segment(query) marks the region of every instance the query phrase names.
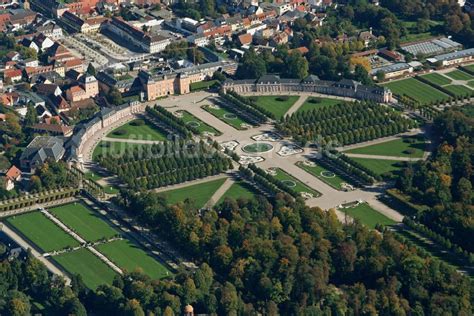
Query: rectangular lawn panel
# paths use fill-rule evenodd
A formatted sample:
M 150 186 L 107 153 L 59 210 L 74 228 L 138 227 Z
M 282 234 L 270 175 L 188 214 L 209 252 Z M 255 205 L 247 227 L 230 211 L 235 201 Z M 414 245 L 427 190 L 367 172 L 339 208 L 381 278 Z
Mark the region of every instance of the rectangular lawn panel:
M 460 70 L 454 70 L 452 71 L 444 74 L 456 80 L 459 80 L 466 81 L 474 79 L 474 76 L 470 75 L 470 74 Z
M 194 201 L 195 206 L 199 208 L 203 207 L 210 199 L 215 192 L 219 189 L 226 180 L 226 178 L 219 179 L 210 181 L 188 186 L 182 188 L 161 192 L 160 193 L 166 200 L 168 204 L 172 205 L 176 204 L 180 202 L 184 202 L 188 198 Z
M 123 270 L 130 272 L 140 269 L 153 279 L 160 279 L 169 275 L 169 271 L 166 267 L 144 251 L 144 250 L 134 243 L 128 240 L 119 240 L 97 246 L 97 250 L 103 254 Z
M 402 157 L 419 158 L 423 157 L 424 152 L 426 145 L 422 137 L 405 137 L 385 142 L 364 147 L 357 148 L 345 151 L 347 153 L 384 156 Z
M 320 165 L 316 164 L 313 166 L 306 165 L 302 163 L 298 163 L 297 165 L 301 168 L 322 181 L 338 190 L 342 190 L 342 183 L 348 183 L 345 180 L 333 172 L 328 170 Z M 333 173 L 334 177 L 328 177 L 322 175 L 325 173 L 330 173 L 328 172 Z
M 400 162 L 395 160 L 376 159 L 372 159 L 362 158 L 351 157 L 351 159 L 362 164 L 362 165 L 380 175 L 387 173 L 393 173 L 398 171 L 402 168 L 399 166 Z
M 435 102 L 441 100 L 445 100 L 450 99 L 448 95 L 418 80 L 413 78 L 406 79 L 392 82 L 383 85 L 390 89 L 395 94 L 401 96 L 406 95 L 416 100 L 422 104 L 427 104 L 431 102 Z
M 108 266 L 90 251 L 84 248 L 74 251 L 55 256 L 53 258 L 56 262 L 72 275 L 76 274 L 80 274 L 86 286 L 94 290 L 100 285 L 105 284 L 111 285 L 116 273 Z
M 245 128 L 242 128 L 241 124 L 250 124 L 247 122 L 242 118 L 238 115 L 226 109 L 221 107 L 217 109 L 206 105 L 202 107 L 202 108 L 213 115 L 217 118 L 238 130 L 242 130 Z
M 199 119 L 190 113 L 186 111 L 179 111 L 182 115 L 181 119 L 185 122 L 186 125 L 196 126 L 194 127 L 200 132 L 198 133 L 203 134 L 205 132 L 212 133 L 215 135 L 220 135 L 221 133 L 217 130 Z
M 294 103 L 298 100 L 299 96 L 258 96 L 255 103 L 261 107 L 274 114 L 277 119 L 279 119 L 284 116 Z
M 343 102 L 345 101 L 335 99 L 327 98 L 312 97 L 308 97 L 308 99 L 298 108 L 297 112 L 302 112 L 311 110 L 325 107 L 329 107 Z
M 452 80 L 438 73 L 431 73 L 429 74 L 420 76 L 423 78 L 434 84 L 441 86 L 450 84 L 452 81 Z
M 190 91 L 194 91 L 208 89 L 214 85 L 215 85 L 219 83 L 218 80 L 206 80 L 208 81 L 203 81 L 195 82 L 190 84 Z
M 219 200 L 217 204 L 221 203 L 222 202 L 227 198 L 231 198 L 236 200 L 239 198 L 251 199 L 254 195 L 252 187 L 250 185 L 243 181 L 239 181 L 235 183 L 224 193 L 224 194 Z
M 6 221 L 23 234 L 28 239 L 43 251 L 46 252 L 51 252 L 55 250 L 60 250 L 65 248 L 79 246 L 79 243 L 55 224 L 39 211 L 35 211 L 27 214 L 9 217 Z
M 166 135 L 159 130 L 153 124 L 146 120 L 137 119 L 129 122 L 115 129 L 107 135 L 107 137 L 121 139 L 132 139 L 145 140 L 162 141 L 167 140 Z M 137 125 L 141 123 L 143 125 Z
M 295 185 L 293 186 L 288 186 L 297 192 L 299 193 L 303 192 L 307 192 L 313 194 L 314 198 L 315 197 L 321 196 L 321 193 L 311 188 L 297 179 L 287 173 L 281 169 L 277 169 L 276 174 L 274 177 L 284 183 L 288 183 L 289 184 L 293 183 Z
M 120 142 L 100 141 L 94 149 L 93 154 L 93 160 L 97 159 L 99 155 L 103 155 L 110 154 L 119 157 L 124 154 L 126 150 L 132 150 L 135 148 L 145 148 L 152 145 L 143 144 Z
M 73 230 L 83 238 L 88 241 L 92 242 L 100 240 L 104 238 L 108 239 L 120 233 L 113 228 L 96 212 L 87 207 L 82 203 L 78 202 L 64 205 L 50 209 L 51 213 L 67 226 Z
M 392 225 L 396 223 L 396 222 L 375 210 L 366 203 L 362 203 L 357 206 L 348 208 L 340 209 L 340 211 L 344 212 L 349 216 L 360 220 L 360 222 L 364 224 L 370 228 L 375 228 L 376 224 L 388 225 Z
M 467 87 L 463 85 L 447 85 L 449 86 L 445 86 L 442 88 L 446 89 L 451 92 L 454 93 L 455 96 L 461 97 L 472 96 L 470 95 L 474 94 L 474 90 L 470 89 Z

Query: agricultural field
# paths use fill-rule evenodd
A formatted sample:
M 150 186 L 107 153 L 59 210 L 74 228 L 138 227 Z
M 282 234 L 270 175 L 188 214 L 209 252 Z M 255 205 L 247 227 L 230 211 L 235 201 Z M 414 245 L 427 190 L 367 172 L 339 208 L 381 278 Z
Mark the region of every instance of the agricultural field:
M 202 108 L 206 111 L 210 113 L 222 121 L 238 130 L 243 130 L 242 124 L 250 124 L 247 122 L 236 114 L 224 108 L 220 107 L 221 108 L 216 108 L 206 105 L 205 104 Z
M 351 159 L 361 164 L 379 175 L 381 175 L 389 173 L 395 173 L 401 169 L 402 167 L 401 168 L 402 163 L 398 161 L 394 160 L 377 159 L 373 159 L 361 158 L 351 157 Z
M 302 112 L 325 107 L 329 107 L 338 104 L 342 103 L 343 101 L 335 99 L 327 98 L 312 97 L 308 97 L 308 99 L 298 108 L 297 112 Z
M 387 87 L 395 94 L 400 96 L 405 95 L 417 101 L 421 104 L 427 104 L 432 102 L 436 102 L 441 100 L 445 100 L 450 99 L 448 95 L 414 78 L 410 78 L 383 84 Z
M 208 132 L 206 133 L 211 133 L 214 135 L 219 136 L 221 133 L 214 128 L 199 119 L 190 113 L 186 111 L 179 111 L 179 112 L 182 116 L 181 118 L 185 123 L 187 126 L 191 126 L 196 128 L 199 132 L 201 134 Z
M 298 100 L 299 96 L 258 96 L 254 103 L 261 107 L 274 114 L 277 119 L 279 119 L 284 116 L 294 103 Z
M 342 184 L 347 182 L 343 178 L 331 171 L 317 164 L 310 166 L 300 162 L 301 163 L 297 163 L 298 166 L 307 172 L 316 177 L 327 184 L 338 190 L 343 190 Z
M 167 139 L 166 135 L 160 131 L 151 123 L 145 120 L 139 119 L 129 122 L 115 129 L 106 136 L 112 138 L 123 139 L 146 140 L 159 141 L 163 141 Z
M 250 199 L 256 195 L 252 192 L 255 191 L 250 185 L 243 181 L 239 181 L 235 183 L 224 193 L 224 194 L 219 200 L 217 203 L 218 204 L 222 203 L 225 199 L 226 198 L 231 198 L 235 200 L 239 198 Z
M 457 80 L 466 81 L 473 80 L 474 78 L 474 76 L 470 75 L 470 74 L 460 70 L 454 70 L 452 71 L 444 74 L 447 76 L 453 79 Z
M 55 250 L 59 250 L 71 247 L 79 246 L 79 243 L 39 211 L 33 212 L 17 216 L 9 217 L 6 221 L 44 252 L 51 252 Z
M 452 80 L 438 73 L 429 73 L 431 74 L 422 75 L 421 77 L 426 80 L 436 85 L 442 86 L 446 85 L 451 84 Z
M 463 85 L 447 85 L 449 86 L 444 86 L 443 88 L 449 91 L 458 97 L 465 97 L 470 96 L 474 94 L 474 90 L 470 89 L 467 87 Z
M 353 218 L 360 220 L 360 222 L 364 224 L 370 228 L 375 228 L 376 224 L 387 225 L 392 225 L 396 223 L 396 222 L 375 210 L 371 206 L 366 203 L 362 203 L 354 207 L 344 208 L 338 209 L 342 212 Z
M 113 237 L 119 234 L 119 232 L 111 227 L 105 220 L 101 218 L 99 214 L 86 206 L 83 203 L 77 202 L 56 207 L 49 210 L 51 213 L 67 226 L 86 240 L 92 242 Z
M 281 169 L 277 168 L 279 169 L 275 169 L 276 173 L 274 177 L 282 182 L 290 188 L 294 190 L 299 193 L 306 192 L 310 193 L 315 197 L 321 196 L 321 193 L 309 187 L 297 179 L 287 173 Z
M 419 158 L 423 157 L 424 151 L 426 147 L 426 144 L 423 137 L 405 137 L 385 142 L 364 147 L 357 148 L 345 151 L 345 153 L 387 156 L 400 157 Z
M 96 289 L 99 285 L 106 284 L 111 284 L 116 274 L 117 273 L 110 268 L 102 261 L 91 252 L 84 248 L 82 248 L 75 251 L 62 254 L 53 257 L 54 260 L 67 271 L 71 274 L 80 274 L 86 286 L 92 289 Z
M 160 279 L 166 277 L 171 273 L 169 271 L 165 266 L 149 255 L 142 249 L 139 246 L 128 240 L 117 240 L 112 242 L 99 245 L 96 248 L 108 258 L 123 270 L 126 270 L 132 272 L 138 269 L 142 270 L 142 271 L 153 279 Z
M 214 180 L 193 185 L 187 186 L 182 188 L 165 191 L 160 193 L 166 200 L 168 204 L 172 205 L 176 204 L 180 202 L 184 202 L 186 199 L 191 198 L 194 202 L 196 207 L 201 208 L 209 201 L 212 196 L 220 187 L 225 182 L 226 178 L 222 178 L 220 179 Z
M 122 142 L 115 142 L 105 141 L 101 140 L 94 149 L 92 156 L 93 160 L 97 160 L 99 155 L 103 155 L 110 154 L 118 157 L 124 154 L 127 149 L 130 150 L 137 147 L 144 147 L 150 145 Z

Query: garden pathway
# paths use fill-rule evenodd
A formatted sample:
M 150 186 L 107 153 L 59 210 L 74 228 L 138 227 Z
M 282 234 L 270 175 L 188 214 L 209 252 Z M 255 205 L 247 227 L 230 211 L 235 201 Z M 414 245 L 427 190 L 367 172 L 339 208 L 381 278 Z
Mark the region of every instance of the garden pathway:
M 305 95 L 301 96 L 300 96 L 298 100 L 291 106 L 285 114 L 286 115 L 290 115 L 297 111 L 307 99 L 307 96 L 303 96 Z
M 206 207 L 210 207 L 209 208 L 215 205 L 220 199 L 229 189 L 235 182 L 232 178 L 228 178 L 219 188 L 212 196 L 206 204 Z

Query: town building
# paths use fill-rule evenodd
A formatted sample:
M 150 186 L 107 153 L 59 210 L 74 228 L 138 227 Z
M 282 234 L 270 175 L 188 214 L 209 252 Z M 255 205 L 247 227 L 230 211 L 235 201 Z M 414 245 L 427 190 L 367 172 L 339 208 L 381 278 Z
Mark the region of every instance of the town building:
M 428 63 L 429 62 L 433 64 L 441 63 L 442 67 L 459 64 L 467 62 L 474 61 L 474 48 L 470 48 L 472 49 L 468 49 L 454 52 L 435 56 L 432 58 L 428 59 Z
M 413 73 L 414 69 L 412 66 L 407 63 L 397 63 L 389 65 L 378 68 L 372 69 L 370 73 L 374 78 L 376 77 L 378 73 L 383 73 L 385 79 L 390 79 L 403 76 L 404 75 L 408 74 Z
M 48 160 L 59 161 L 63 156 L 65 152 L 64 143 L 62 139 L 58 137 L 50 136 L 36 136 L 32 141 L 26 148 L 23 152 L 20 158 L 21 169 L 28 169 L 32 171 L 44 164 Z

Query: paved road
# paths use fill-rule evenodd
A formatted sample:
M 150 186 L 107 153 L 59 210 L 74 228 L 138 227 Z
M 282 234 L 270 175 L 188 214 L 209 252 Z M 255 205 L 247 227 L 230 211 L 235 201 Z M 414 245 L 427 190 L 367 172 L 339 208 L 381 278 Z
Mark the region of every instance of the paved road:
M 4 224 L 0 224 L 2 232 L 4 232 L 24 249 L 29 249 L 34 257 L 40 261 L 46 266 L 48 270 L 57 275 L 62 276 L 65 280 L 67 285 L 71 284 L 71 279 L 61 270 L 54 265 L 48 260 L 44 257 L 30 244 L 15 232 L 6 225 Z

